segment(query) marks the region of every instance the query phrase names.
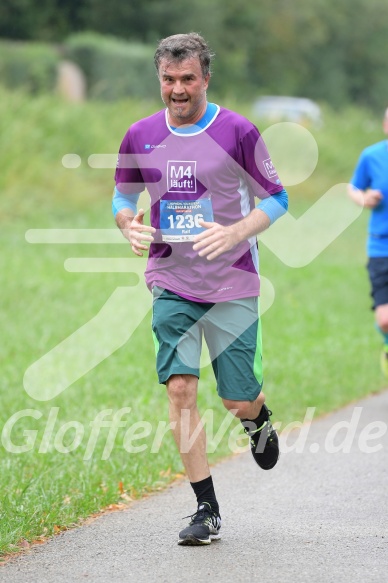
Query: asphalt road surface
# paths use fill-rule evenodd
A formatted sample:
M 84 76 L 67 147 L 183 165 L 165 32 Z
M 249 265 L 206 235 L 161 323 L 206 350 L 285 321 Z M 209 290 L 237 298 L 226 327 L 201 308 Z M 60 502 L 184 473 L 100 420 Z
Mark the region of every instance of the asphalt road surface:
M 43 545 L 32 547 L 27 553 L 12 560 L 0 568 L 0 581 L 10 583 L 65 583 L 80 582 L 113 583 L 140 582 L 175 583 L 215 581 L 226 582 L 332 583 L 388 582 L 388 391 L 354 404 L 282 436 L 281 443 L 282 454 L 278 465 L 267 473 L 256 466 L 249 452 L 237 455 L 213 467 L 212 472 L 223 522 L 222 539 L 204 547 L 184 547 L 176 545 L 178 532 L 189 522 L 181 518 L 195 511 L 193 495 L 187 480 L 180 482 L 159 493 L 134 503 L 126 510 L 105 515 L 79 528 L 62 533 Z

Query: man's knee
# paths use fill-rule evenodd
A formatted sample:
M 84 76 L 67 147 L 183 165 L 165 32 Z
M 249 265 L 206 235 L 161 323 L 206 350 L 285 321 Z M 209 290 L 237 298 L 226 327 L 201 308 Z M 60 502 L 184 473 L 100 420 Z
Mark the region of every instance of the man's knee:
M 195 405 L 197 396 L 197 390 L 198 378 L 192 375 L 172 375 L 168 380 L 166 384 L 168 397 L 171 403 L 180 408 L 190 408 Z
M 376 318 L 377 324 L 383 333 L 388 333 L 388 304 L 383 304 L 385 305 L 381 305 L 376 308 Z

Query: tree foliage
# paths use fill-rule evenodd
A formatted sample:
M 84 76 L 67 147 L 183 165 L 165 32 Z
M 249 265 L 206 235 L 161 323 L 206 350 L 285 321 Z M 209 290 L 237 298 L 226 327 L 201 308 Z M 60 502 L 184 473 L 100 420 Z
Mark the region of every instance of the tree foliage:
M 182 0 L 88 0 L 3 0 L 0 6 L 0 37 L 61 43 L 74 32 L 91 31 L 117 37 L 128 42 L 143 43 L 154 47 L 158 39 L 179 32 L 197 31 L 203 34 L 217 55 L 214 67 L 213 90 L 219 94 L 232 94 L 245 98 L 264 93 L 303 95 L 338 106 L 351 102 L 381 109 L 386 105 L 388 90 L 388 63 L 386 57 L 386 49 L 388 34 L 388 4 L 386 0 L 266 0 L 256 2 L 249 0 L 196 0 L 187 3 Z

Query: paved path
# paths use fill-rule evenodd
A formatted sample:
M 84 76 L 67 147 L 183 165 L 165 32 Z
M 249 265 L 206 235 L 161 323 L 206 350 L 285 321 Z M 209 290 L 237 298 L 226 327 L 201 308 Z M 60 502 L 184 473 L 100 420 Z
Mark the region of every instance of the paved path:
M 177 532 L 187 523 L 180 518 L 193 511 L 191 489 L 186 481 L 176 484 L 161 493 L 135 503 L 127 510 L 106 515 L 80 528 L 62 533 L 44 545 L 34 547 L 25 555 L 13 560 L 0 569 L 0 581 L 10 583 L 76 583 L 85 581 L 99 583 L 155 582 L 160 583 L 201 583 L 207 581 L 238 582 L 321 583 L 388 582 L 388 391 L 355 404 L 305 426 L 306 442 L 302 453 L 286 450 L 303 441 L 303 435 L 296 431 L 283 440 L 282 447 L 284 452 L 278 465 L 272 471 L 264 472 L 255 465 L 249 453 L 238 455 L 214 467 L 213 472 L 223 520 L 223 538 L 207 547 L 181 547 L 176 544 Z M 335 424 L 353 419 L 354 436 L 349 428 Z M 361 451 L 371 447 L 379 450 L 372 453 Z M 342 445 L 341 451 L 332 451 Z

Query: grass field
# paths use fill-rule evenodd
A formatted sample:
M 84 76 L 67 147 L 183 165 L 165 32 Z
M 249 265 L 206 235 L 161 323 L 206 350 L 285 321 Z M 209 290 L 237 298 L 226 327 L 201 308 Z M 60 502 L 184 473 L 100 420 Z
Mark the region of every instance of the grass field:
M 101 243 L 33 244 L 26 241 L 26 232 L 32 229 L 114 229 L 109 203 L 113 185 L 113 169 L 95 170 L 87 165 L 90 153 L 115 153 L 127 127 L 136 119 L 154 111 L 156 105 L 132 103 L 69 105 L 48 97 L 31 99 L 19 94 L 0 93 L 2 128 L 0 140 L 3 165 L 0 181 L 2 308 L 0 315 L 2 341 L 0 346 L 2 403 L 0 419 L 3 430 L 0 454 L 0 554 L 15 552 L 32 541 L 41 540 L 108 506 L 114 507 L 162 487 L 183 470 L 170 433 L 164 434 L 168 421 L 165 390 L 158 385 L 154 367 L 154 351 L 150 331 L 149 299 L 135 275 L 124 272 L 72 272 L 68 258 L 131 258 L 129 247 L 120 243 Z M 275 298 L 272 307 L 263 315 L 265 390 L 276 420 L 286 423 L 303 419 L 307 407 L 315 407 L 317 416 L 385 386 L 377 365 L 380 341 L 374 329 L 366 274 L 364 243 L 368 215 L 363 214 L 310 264 L 300 268 L 287 267 L 264 243 L 261 249 L 261 272 L 274 286 Z M 319 164 L 309 180 L 289 188 L 291 213 L 298 218 L 332 186 L 348 180 L 361 148 L 382 138 L 378 120 L 370 119 L 362 112 L 351 110 L 340 113 L 326 112 L 325 126 L 314 133 L 319 149 Z M 42 386 L 34 389 L 51 392 L 65 371 L 101 361 L 52 400 L 39 400 L 28 394 L 23 385 L 24 372 L 35 362 L 92 320 L 119 288 L 125 297 L 139 297 L 104 312 L 103 327 L 80 354 L 65 345 L 48 370 L 42 365 Z M 202 370 L 199 399 L 200 409 L 214 416 L 214 435 L 221 423 L 230 423 L 215 393 L 211 367 Z M 231 454 L 227 431 L 210 457 L 212 462 Z M 79 155 L 82 163 L 77 169 L 65 169 L 60 161 L 67 152 Z M 123 342 L 106 358 L 98 353 L 102 344 L 112 347 L 118 334 Z M 133 319 L 140 316 L 145 317 L 132 333 Z M 144 264 L 140 261 L 136 270 L 141 273 Z M 249 116 L 247 107 L 239 110 Z M 234 420 L 229 429 L 239 426 Z

